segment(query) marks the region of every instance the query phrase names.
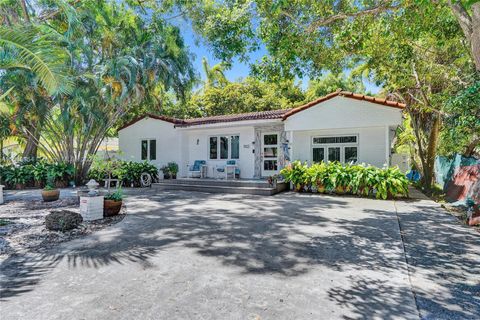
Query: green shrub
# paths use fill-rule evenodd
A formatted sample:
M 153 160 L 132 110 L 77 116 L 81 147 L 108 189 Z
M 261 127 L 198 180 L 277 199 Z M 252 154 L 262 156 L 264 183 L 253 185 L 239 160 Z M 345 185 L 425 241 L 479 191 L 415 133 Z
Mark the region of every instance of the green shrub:
M 146 161 L 142 162 L 124 161 L 115 159 L 111 159 L 107 161 L 103 160 L 93 161 L 92 165 L 88 173 L 88 179 L 95 179 L 97 182 L 106 179 L 111 172 L 111 178 L 123 180 L 121 181 L 128 186 L 132 185 L 136 186 L 140 186 L 140 178 L 142 173 L 149 173 L 154 181 L 158 179 L 158 171 L 156 166 Z
M 6 184 L 8 188 L 12 188 L 17 185 L 21 185 L 29 187 L 46 185 L 48 174 L 52 176 L 54 181 L 62 182 L 65 184 L 74 176 L 74 169 L 73 165 L 66 163 L 55 163 L 49 162 L 43 159 L 34 160 L 28 159 L 20 162 L 15 165 L 12 164 L 0 165 L 0 180 Z
M 336 162 L 314 164 L 309 166 L 298 161 L 294 161 L 280 172 L 286 181 L 292 183 L 297 191 L 315 190 L 318 192 L 335 192 L 341 194 L 350 193 L 365 197 L 372 196 L 374 193 L 377 199 L 383 199 L 408 196 L 408 180 L 400 170 L 396 167 L 392 167 L 381 169 L 371 166 L 343 164 Z

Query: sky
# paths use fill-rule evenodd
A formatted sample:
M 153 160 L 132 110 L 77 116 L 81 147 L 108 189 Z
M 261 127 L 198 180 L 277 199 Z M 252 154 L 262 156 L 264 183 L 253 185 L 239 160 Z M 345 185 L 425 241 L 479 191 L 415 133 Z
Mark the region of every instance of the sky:
M 210 67 L 222 61 L 215 58 L 202 41 L 198 41 L 199 39 L 194 33 L 189 23 L 183 21 L 179 21 L 178 24 L 186 44 L 195 56 L 193 63 L 195 69 L 199 72 L 202 79 L 206 78 L 204 72 L 203 74 L 202 58 L 206 57 Z M 231 68 L 225 72 L 225 75 L 229 81 L 235 81 L 248 76 L 250 69 L 249 64 L 261 59 L 267 52 L 265 48 L 260 48 L 259 50 L 249 54 L 250 61 L 246 62 L 240 62 L 238 59 L 233 62 Z M 367 92 L 374 94 L 378 93 L 382 88 L 364 79 L 364 83 Z M 308 84 L 308 78 L 301 79 L 302 83 L 302 88 L 305 89 Z M 348 70 L 343 71 L 348 74 Z

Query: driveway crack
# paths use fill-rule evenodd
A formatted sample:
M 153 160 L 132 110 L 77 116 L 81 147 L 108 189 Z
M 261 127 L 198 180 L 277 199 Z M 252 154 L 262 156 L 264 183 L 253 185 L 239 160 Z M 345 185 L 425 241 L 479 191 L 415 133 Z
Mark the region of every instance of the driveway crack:
M 419 318 L 420 319 L 422 319 L 416 292 L 415 292 L 412 280 L 410 264 L 409 263 L 406 249 L 405 240 L 405 235 L 398 212 L 397 206 L 396 205 L 396 201 L 393 201 L 395 212 L 400 233 L 401 241 L 403 252 L 404 259 L 406 264 L 408 280 L 410 285 L 410 289 L 412 293 Z

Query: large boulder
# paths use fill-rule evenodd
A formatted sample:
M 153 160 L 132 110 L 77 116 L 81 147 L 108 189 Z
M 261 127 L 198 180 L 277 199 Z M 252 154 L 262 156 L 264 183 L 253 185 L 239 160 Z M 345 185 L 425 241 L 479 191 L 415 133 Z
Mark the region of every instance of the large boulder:
M 66 210 L 55 210 L 48 214 L 45 219 L 46 228 L 50 230 L 63 231 L 70 230 L 77 227 L 83 220 L 82 216 L 78 213 Z

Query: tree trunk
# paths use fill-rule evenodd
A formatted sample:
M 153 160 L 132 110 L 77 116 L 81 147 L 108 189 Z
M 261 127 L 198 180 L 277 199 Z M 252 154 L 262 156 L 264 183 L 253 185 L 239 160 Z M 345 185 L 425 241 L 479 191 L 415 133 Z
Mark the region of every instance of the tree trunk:
M 37 158 L 38 148 L 38 141 L 40 138 L 40 130 L 35 129 L 31 129 L 33 130 L 28 132 L 32 133 L 27 135 L 27 142 L 24 150 L 22 156 L 22 158 L 26 158 L 35 159 Z
M 467 157 L 473 157 L 475 152 L 475 148 L 480 144 L 480 138 L 477 138 L 475 139 L 467 145 L 465 150 L 464 155 Z
M 427 194 L 431 194 L 434 180 L 434 165 L 435 161 L 440 129 L 440 115 L 434 115 L 432 127 L 430 131 L 429 140 L 425 162 L 425 166 L 423 174 L 424 174 L 423 181 L 423 186 Z
M 476 69 L 480 74 L 480 1 L 472 5 L 472 31 L 471 42 L 472 54 L 476 68 Z
M 477 2 L 471 5 L 472 13 L 471 17 L 460 1 L 456 1 L 450 0 L 449 3 L 450 7 L 460 26 L 466 38 L 470 45 L 471 53 L 477 72 L 480 72 L 480 2 Z

